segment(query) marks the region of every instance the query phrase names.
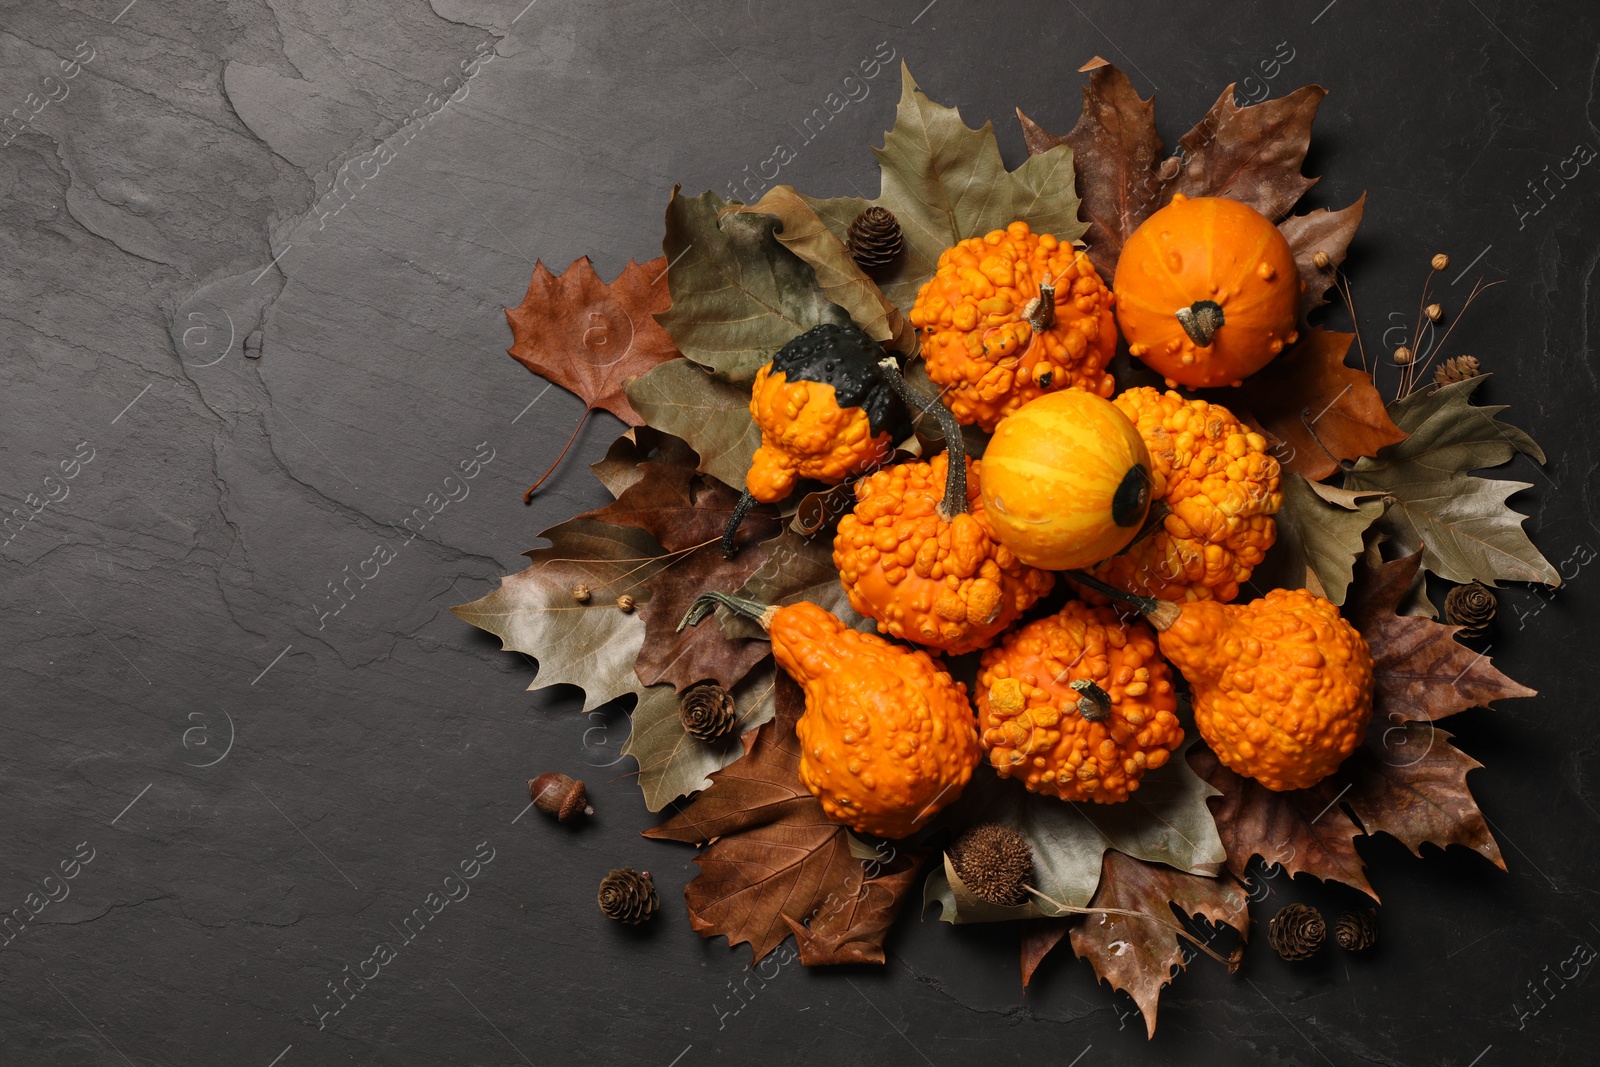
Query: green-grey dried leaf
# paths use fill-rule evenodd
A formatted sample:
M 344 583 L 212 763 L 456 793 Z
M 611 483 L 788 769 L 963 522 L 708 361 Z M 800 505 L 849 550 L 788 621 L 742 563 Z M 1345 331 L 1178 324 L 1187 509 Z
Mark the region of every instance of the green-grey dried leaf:
M 686 441 L 700 457 L 699 470 L 717 478 L 733 488 L 742 490 L 756 448 L 760 445 L 761 435 L 750 414 L 748 388 L 722 381 L 687 359 L 676 359 L 657 366 L 627 385 L 628 400 L 651 426 Z
M 773 233 L 779 222 L 767 214 L 723 214 L 729 203 L 710 191 L 693 198 L 683 197 L 675 189 L 666 213 L 665 252 L 672 306 L 656 317 L 685 356 L 732 382 L 749 382 L 785 342 L 824 321 L 844 325 L 850 316 L 823 294 L 812 267 L 783 245 Z
M 718 746 L 699 741 L 686 733 L 680 714 L 681 696 L 669 685 L 656 685 L 645 689 L 631 715 L 631 732 L 621 754 L 634 757 L 639 766 L 638 782 L 649 811 L 659 811 L 675 799 L 710 786 L 709 775 L 744 755 L 744 747 L 734 739 Z M 753 669 L 732 692 L 738 712 L 738 734 L 743 734 L 771 720 L 775 710 L 775 665 L 769 660 Z
M 863 617 L 851 608 L 837 569 L 833 564 L 831 540 L 824 539 L 811 540 L 787 529 L 777 537 L 762 543 L 767 560 L 737 593 L 741 596 L 772 606 L 785 606 L 804 601 L 812 603 L 834 614 L 849 627 L 869 632 L 875 629 L 873 621 Z M 764 631 L 755 623 L 719 607 L 717 616 L 725 635 L 731 638 L 765 637 Z
M 1265 562 L 1252 574 L 1252 583 L 1257 589 L 1311 587 L 1306 576 L 1309 569 L 1321 587 L 1318 591 L 1336 605 L 1343 605 L 1353 574 L 1355 560 L 1364 550 L 1364 533 L 1385 511 L 1381 492 L 1348 490 L 1308 480 L 1292 472 L 1283 477 L 1283 505 L 1276 515 L 1276 541 Z
M 586 713 L 613 699 L 642 689 L 633 665 L 643 643 L 646 628 L 636 612 L 622 612 L 615 603 L 624 593 L 643 603 L 650 597 L 645 583 L 666 563 L 659 545 L 644 531 L 577 517 L 544 532 L 552 546 L 527 552 L 531 566 L 517 574 L 502 577 L 500 588 L 472 603 L 451 608 L 460 619 L 500 637 L 506 650 L 522 652 L 538 660 L 538 670 L 529 690 L 565 683 L 580 687 L 585 695 L 583 709 Z M 571 593 L 581 583 L 592 591 L 587 603 L 579 603 Z

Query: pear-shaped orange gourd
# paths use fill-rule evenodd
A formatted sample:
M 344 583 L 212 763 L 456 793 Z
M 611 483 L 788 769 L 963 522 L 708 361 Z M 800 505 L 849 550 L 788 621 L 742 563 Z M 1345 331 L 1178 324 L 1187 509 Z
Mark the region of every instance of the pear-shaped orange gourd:
M 696 600 L 680 627 L 697 623 L 720 604 L 759 622 L 769 632 L 775 659 L 805 690 L 807 707 L 795 726 L 801 749 L 799 777 L 830 819 L 858 831 L 888 838 L 907 837 L 960 795 L 981 757 L 975 719 L 964 683 L 956 682 L 938 661 L 926 653 L 848 627 L 837 617 L 810 602 L 775 608 L 723 593 L 709 593 Z
M 1296 327 L 1303 285 L 1288 241 L 1271 221 L 1242 202 L 1220 197 L 1189 198 L 1180 193 L 1136 229 L 1123 247 L 1114 276 L 1116 318 L 1132 354 L 1163 375 L 1169 384 L 1203 388 L 1237 383 L 1262 367 L 1298 338 Z
M 1038 397 L 1001 421 L 983 456 L 981 486 L 985 517 L 996 538 L 1022 562 L 1041 569 L 1058 570 L 1093 565 L 1119 551 L 1131 541 L 1146 518 L 1151 493 L 1150 459 L 1145 443 L 1131 420 L 1111 402 L 1076 387 Z

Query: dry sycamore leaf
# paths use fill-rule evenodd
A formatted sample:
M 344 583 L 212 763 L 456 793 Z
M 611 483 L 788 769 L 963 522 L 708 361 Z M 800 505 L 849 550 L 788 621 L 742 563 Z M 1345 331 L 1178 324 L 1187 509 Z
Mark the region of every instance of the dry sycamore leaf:
M 1492 417 L 1504 407 L 1480 407 L 1470 404 L 1470 395 L 1486 375 L 1463 382 L 1413 393 L 1390 406 L 1397 424 L 1411 435 L 1404 441 L 1356 464 L 1345 478 L 1346 488 L 1383 492 L 1391 503 L 1376 527 L 1406 551 L 1422 550 L 1424 568 L 1458 584 L 1476 580 L 1492 586 L 1503 580 L 1560 585 L 1560 576 L 1532 543 L 1521 526 L 1524 516 L 1508 507 L 1507 498 L 1531 484 L 1474 477 L 1469 471 L 1505 464 L 1519 451 L 1542 463 L 1545 455 L 1523 430 Z
M 825 296 L 811 267 L 773 236 L 779 221 L 766 214 L 726 214 L 728 203 L 711 191 L 694 198 L 683 197 L 675 189 L 667 210 L 665 249 L 672 306 L 656 317 L 686 357 L 715 371 L 718 376 L 731 382 L 749 382 L 783 344 L 821 322 L 847 324 L 849 315 Z
M 1157 1019 L 1157 1002 L 1161 991 L 1188 962 L 1177 935 L 1168 925 L 1122 915 L 1089 915 L 1070 926 L 1070 937 L 1075 954 L 1090 961 L 1099 977 L 1115 988 L 1129 992 L 1146 1020 L 1147 1036 L 1153 1037 Z M 1241 886 L 1231 881 L 1186 874 L 1163 865 L 1146 863 L 1111 850 L 1105 854 L 1104 867 L 1091 907 L 1124 909 L 1169 918 L 1174 906 L 1183 913 L 1227 925 L 1244 934 L 1248 929 L 1248 899 Z
M 1366 193 L 1353 204 L 1340 210 L 1316 209 L 1305 215 L 1288 217 L 1279 223 L 1279 228 L 1289 243 L 1305 287 L 1301 302 L 1302 318 L 1313 309 L 1327 303 L 1327 290 L 1334 285 L 1338 268 L 1345 260 L 1349 245 L 1363 217 Z M 1318 253 L 1328 255 L 1330 263 L 1326 268 L 1318 267 L 1314 261 Z
M 1273 450 L 1283 468 L 1318 482 L 1339 470 L 1339 461 L 1377 454 L 1382 447 L 1401 441 L 1406 434 L 1391 420 L 1369 374 L 1344 362 L 1354 335 L 1318 329 L 1310 330 L 1294 347 L 1245 380 L 1242 387 L 1205 391 L 1206 398 L 1249 418 L 1270 437 L 1281 443 Z
M 863 871 L 829 898 L 825 898 L 809 925 L 787 918 L 798 944 L 801 962 L 804 966 L 886 962 L 883 947 L 884 938 L 913 890 L 925 854 L 919 850 L 906 850 L 902 844 L 882 843 L 886 855 L 881 859 L 874 855 L 866 857 Z
M 847 830 L 827 819 L 819 803 L 798 779 L 799 745 L 793 731 L 804 701 L 799 686 L 779 672 L 776 717 L 760 729 L 749 753 L 711 776 L 712 783 L 682 813 L 645 832 L 646 837 L 705 846 L 695 860 L 701 872 L 685 889 L 692 928 L 705 937 L 726 936 L 730 946 L 750 942 L 757 963 L 793 932 L 792 924 L 823 923 L 817 953 L 844 952 L 867 961 L 872 943 L 880 945 L 890 919 L 869 906 L 844 905 L 863 926 L 840 928 L 834 914 L 854 894 L 866 892 L 863 863 L 853 855 Z
M 1381 494 L 1369 491 L 1350 491 L 1308 480 L 1291 472 L 1283 477 L 1283 503 L 1276 515 L 1276 540 L 1264 563 L 1253 571 L 1250 584 L 1253 591 L 1281 588 L 1309 587 L 1307 572 L 1314 576 L 1318 587 L 1314 591 L 1338 605 L 1343 604 L 1357 558 L 1364 552 L 1364 533 L 1385 510 Z
M 749 387 L 721 381 L 693 362 L 681 358 L 662 364 L 629 385 L 626 394 L 652 427 L 682 439 L 700 456 L 699 470 L 718 478 L 730 487 L 742 488 L 761 435 L 749 412 Z
M 532 564 L 519 574 L 502 577 L 500 587 L 475 602 L 451 608 L 458 618 L 500 637 L 506 650 L 522 652 L 538 660 L 538 670 L 529 690 L 565 683 L 580 687 L 585 693 L 583 711 L 588 712 L 620 696 L 642 689 L 633 664 L 644 642 L 645 626 L 638 613 L 623 613 L 615 603 L 624 593 L 642 602 L 649 597 L 648 580 L 667 562 L 655 540 L 641 530 L 580 516 L 543 532 L 552 546 L 527 552 Z M 572 596 L 575 586 L 588 586 L 591 598 L 583 604 Z
M 1067 918 L 1044 918 L 1029 920 L 1021 924 L 1021 984 L 1025 988 L 1029 985 L 1034 974 L 1044 959 L 1067 934 L 1074 920 Z
M 772 606 L 786 606 L 803 601 L 810 602 L 834 614 L 850 628 L 872 632 L 877 628 L 874 622 L 861 616 L 851 608 L 837 569 L 833 564 L 831 538 L 810 539 L 787 529 L 778 536 L 762 544 L 765 560 L 738 591 L 738 595 Z M 756 623 L 719 608 L 718 619 L 722 632 L 731 638 L 760 638 L 765 634 Z
M 649 811 L 658 811 L 678 797 L 701 790 L 710 784 L 709 775 L 741 757 L 745 750 L 737 738 L 771 720 L 774 713 L 775 666 L 770 662 L 749 672 L 731 692 L 740 720 L 736 735 L 722 745 L 711 745 L 687 735 L 680 716 L 680 695 L 669 685 L 654 685 L 642 692 L 631 716 L 631 731 L 621 754 L 634 757 L 639 767 L 638 782 Z
M 731 206 L 724 211 L 771 215 L 778 220 L 777 240 L 811 266 L 824 296 L 847 311 L 856 325 L 875 340 L 889 348 L 906 353 L 916 350 L 916 334 L 901 310 L 892 303 L 854 260 L 843 240 L 833 232 L 807 201 L 790 186 L 780 185 L 769 189 L 756 204 Z
M 681 440 L 647 426 L 628 428 L 611 443 L 604 457 L 590 465 L 596 477 L 615 498 L 644 476 L 639 464 L 651 458 L 670 463 L 694 465 L 695 459 L 692 450 Z
M 612 284 L 602 283 L 587 256 L 577 260 L 560 276 L 552 275 L 542 262 L 537 263 L 525 298 L 518 307 L 505 309 L 515 340 L 508 353 L 534 372 L 578 395 L 590 409 L 603 408 L 630 425 L 639 426 L 645 421 L 623 394 L 627 381 L 678 355 L 671 339 L 653 317 L 668 307 L 671 297 L 663 280 L 666 264 L 663 258 L 641 265 L 631 261 Z
M 1169 188 L 1188 197 L 1221 196 L 1241 201 L 1275 222 L 1284 217 L 1317 180 L 1299 173 L 1309 148 L 1312 122 L 1327 91 L 1319 86 L 1309 85 L 1283 97 L 1240 108 L 1235 102 L 1235 85 L 1227 86 L 1202 121 L 1179 139 L 1180 166 Z

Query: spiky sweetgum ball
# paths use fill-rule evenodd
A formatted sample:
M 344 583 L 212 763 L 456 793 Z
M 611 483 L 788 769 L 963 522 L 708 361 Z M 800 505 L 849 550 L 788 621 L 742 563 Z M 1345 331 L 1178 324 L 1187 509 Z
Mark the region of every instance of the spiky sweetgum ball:
M 1282 503 L 1280 464 L 1267 450 L 1266 441 L 1219 404 L 1185 398 L 1175 392 L 1140 387 L 1125 391 L 1111 401 L 1133 422 L 1149 454 L 1153 499 L 1170 508 L 1160 527 L 1121 553 L 1096 566 L 1091 573 L 1117 588 L 1170 600 L 1213 599 L 1232 602 L 1276 539 L 1275 515 Z
M 1106 369 L 1117 344 L 1112 295 L 1083 251 L 1048 234 L 1035 234 L 1021 221 L 983 236 L 964 240 L 941 253 L 934 277 L 922 286 L 909 317 L 919 334 L 929 377 L 943 388 L 942 397 L 960 422 L 992 431 L 999 420 L 1046 392 L 1076 386 L 1109 398 L 1115 383 Z M 1055 293 L 1048 316 L 1030 315 L 1044 279 L 1050 278 Z M 1034 324 L 1048 318 L 1049 324 L 1038 330 Z

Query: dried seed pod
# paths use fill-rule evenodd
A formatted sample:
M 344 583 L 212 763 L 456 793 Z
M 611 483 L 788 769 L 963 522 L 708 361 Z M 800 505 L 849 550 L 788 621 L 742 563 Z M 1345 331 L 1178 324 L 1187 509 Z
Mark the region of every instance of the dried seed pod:
M 631 613 L 635 608 L 636 602 L 634 597 L 627 594 L 623 594 L 617 598 L 616 605 L 623 613 Z
M 1027 840 L 1016 830 L 998 824 L 986 823 L 973 826 L 957 837 L 948 850 L 951 863 L 960 879 L 973 894 L 993 904 L 1009 906 L 1024 904 L 1028 901 L 1027 884 L 1033 880 L 1033 851 Z
M 857 215 L 847 230 L 847 245 L 852 258 L 865 270 L 879 269 L 891 263 L 900 252 L 903 245 L 903 233 L 898 221 L 892 212 L 880 207 L 871 207 Z
M 1445 619 L 1448 624 L 1461 626 L 1460 636 L 1470 638 L 1483 637 L 1497 612 L 1497 598 L 1490 588 L 1476 580 L 1468 584 L 1455 587 L 1447 595 L 1444 607 Z
M 680 718 L 688 734 L 703 742 L 714 744 L 727 740 L 737 730 L 738 718 L 733 697 L 720 685 L 705 683 L 690 688 L 681 695 Z
M 1282 909 L 1269 921 L 1268 942 L 1281 957 L 1287 960 L 1298 960 L 1310 957 L 1319 949 L 1325 938 L 1326 930 L 1323 918 L 1316 908 L 1303 904 L 1293 904 Z
M 560 772 L 548 772 L 528 781 L 530 798 L 539 810 L 554 816 L 561 822 L 567 822 L 581 814 L 592 815 L 595 810 L 587 803 L 586 788 L 583 782 Z
M 1448 268 L 1450 261 L 1448 255 L 1441 253 L 1433 256 L 1431 262 L 1432 267 L 1436 271 L 1442 271 Z
M 627 924 L 637 924 L 649 920 L 659 908 L 659 898 L 649 871 L 639 872 L 627 867 L 610 871 L 601 882 L 597 896 L 600 909 L 609 919 Z
M 1446 385 L 1479 376 L 1482 372 L 1479 361 L 1471 355 L 1464 355 L 1449 359 L 1438 368 L 1435 377 L 1439 385 Z
M 1359 952 L 1370 948 L 1375 942 L 1375 909 L 1346 913 L 1337 921 L 1335 929 L 1335 940 L 1339 947 L 1348 951 Z
M 581 604 L 585 604 L 591 601 L 592 595 L 590 588 L 585 584 L 580 583 L 573 586 L 571 593 L 574 600 Z
M 1313 264 L 1320 270 L 1326 270 L 1330 269 L 1332 262 L 1331 258 L 1326 251 L 1318 250 L 1313 254 Z
M 1394 363 L 1399 366 L 1406 366 L 1411 364 L 1414 359 L 1414 355 L 1411 349 L 1406 346 L 1400 346 L 1394 350 L 1393 357 Z
M 1443 315 L 1443 306 L 1437 303 L 1429 304 L 1425 309 L 1425 314 L 1429 320 L 1436 323 L 1442 319 Z

